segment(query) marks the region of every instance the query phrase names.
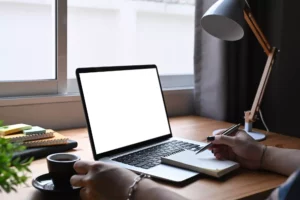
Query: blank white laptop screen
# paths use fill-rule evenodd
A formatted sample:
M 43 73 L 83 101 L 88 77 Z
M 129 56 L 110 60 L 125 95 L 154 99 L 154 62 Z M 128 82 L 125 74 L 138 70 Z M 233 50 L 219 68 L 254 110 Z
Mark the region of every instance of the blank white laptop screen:
M 170 134 L 170 130 L 169 126 L 157 73 L 154 67 L 149 69 L 143 69 L 125 70 L 100 72 L 80 73 L 81 83 L 92 134 L 94 141 L 95 149 L 97 154 L 102 153 L 162 136 Z

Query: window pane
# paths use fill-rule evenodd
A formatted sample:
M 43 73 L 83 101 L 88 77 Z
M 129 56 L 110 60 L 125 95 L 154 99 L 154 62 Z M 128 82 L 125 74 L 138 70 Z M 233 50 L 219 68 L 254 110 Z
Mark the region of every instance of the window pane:
M 146 13 L 140 12 L 137 16 L 137 60 L 141 63 L 150 63 L 154 61 L 160 68 L 160 74 L 192 74 L 193 72 L 194 30 L 194 22 L 193 17 L 172 14 Z
M 0 35 L 0 81 L 20 81 L 31 80 L 52 79 L 56 79 L 55 60 L 55 34 L 54 29 L 55 25 L 54 8 L 54 0 L 0 0 L 0 24 L 1 28 Z
M 193 57 L 194 35 L 194 1 L 188 0 L 183 0 L 173 1 L 167 0 L 163 1 L 149 0 L 145 1 L 141 0 L 91 0 L 87 1 L 75 0 L 68 0 L 68 78 L 74 78 L 76 68 L 81 67 L 120 65 L 145 64 L 156 64 L 161 75 L 178 74 L 193 74 Z

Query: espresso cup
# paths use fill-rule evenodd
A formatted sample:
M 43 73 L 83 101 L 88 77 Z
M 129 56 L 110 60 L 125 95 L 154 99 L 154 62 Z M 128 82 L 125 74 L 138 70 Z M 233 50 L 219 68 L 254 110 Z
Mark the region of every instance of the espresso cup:
M 70 183 L 70 178 L 76 173 L 73 167 L 74 163 L 79 160 L 80 160 L 80 157 L 76 155 L 72 154 L 62 153 L 55 153 L 57 154 L 52 154 L 48 156 L 47 157 L 47 164 L 49 173 L 52 179 L 54 185 L 56 189 L 72 189 L 72 187 Z

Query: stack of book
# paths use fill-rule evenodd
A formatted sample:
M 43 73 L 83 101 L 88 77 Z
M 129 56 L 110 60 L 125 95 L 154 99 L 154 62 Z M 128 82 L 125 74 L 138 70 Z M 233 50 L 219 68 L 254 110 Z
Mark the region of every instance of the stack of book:
M 33 126 L 25 124 L 13 124 L 15 125 L 4 126 L 0 127 L 0 137 L 8 139 L 13 143 L 19 143 L 28 148 L 22 152 L 18 152 L 14 155 L 23 158 L 28 157 L 32 157 L 37 158 L 44 157 L 52 153 L 63 152 L 71 149 L 77 147 L 77 142 L 69 139 L 61 134 L 50 129 L 45 129 L 41 127 L 37 126 Z
M 68 138 L 50 129 L 45 129 L 37 126 L 33 126 L 25 124 L 17 124 L 13 125 L 0 127 L 0 134 L 2 138 L 8 139 L 12 142 L 17 143 L 23 143 L 21 144 L 27 147 L 31 147 L 49 146 L 67 144 L 68 140 Z

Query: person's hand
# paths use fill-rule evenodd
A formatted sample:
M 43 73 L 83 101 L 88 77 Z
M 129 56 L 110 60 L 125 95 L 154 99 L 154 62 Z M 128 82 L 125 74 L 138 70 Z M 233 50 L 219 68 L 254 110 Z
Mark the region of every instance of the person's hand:
M 240 166 L 250 169 L 259 169 L 264 147 L 263 145 L 255 141 L 252 137 L 248 135 L 245 131 L 239 130 L 234 134 L 227 136 L 219 134 L 213 137 L 208 137 L 213 144 L 210 148 L 217 159 L 225 159 L 232 160 L 236 161 L 242 165 Z
M 78 174 L 71 177 L 70 181 L 73 186 L 82 187 L 80 192 L 80 196 L 82 200 L 123 200 L 128 198 L 128 192 L 130 187 L 134 181 L 134 179 L 137 175 L 130 171 L 119 167 L 107 164 L 101 162 L 81 161 L 77 161 L 74 165 L 74 169 Z

